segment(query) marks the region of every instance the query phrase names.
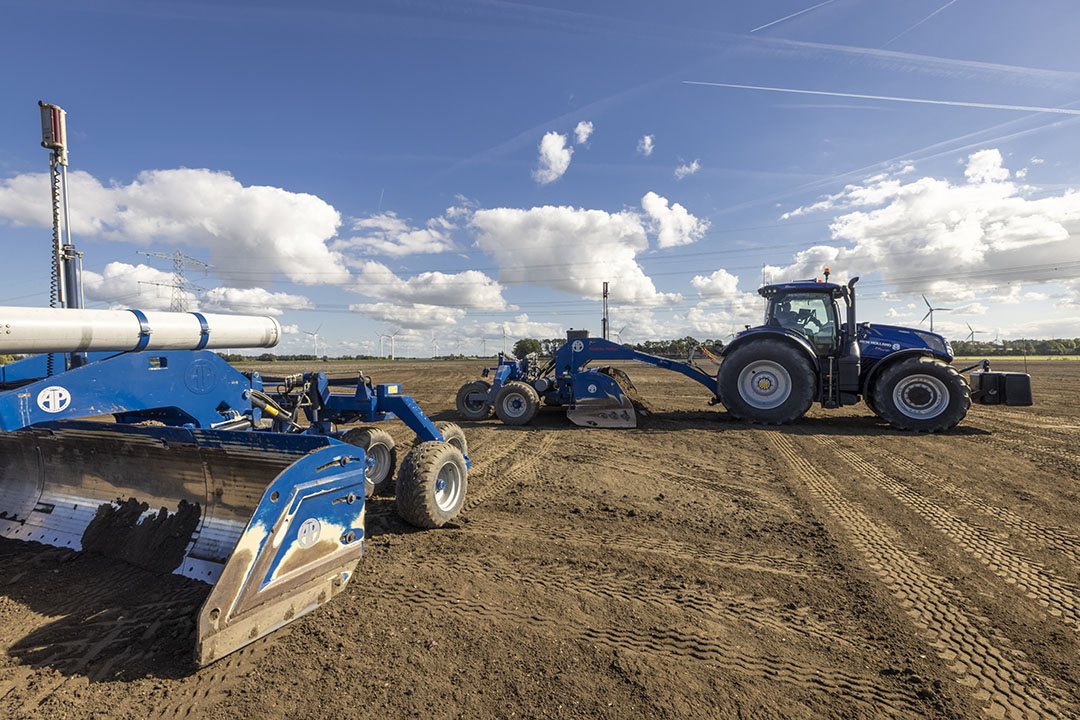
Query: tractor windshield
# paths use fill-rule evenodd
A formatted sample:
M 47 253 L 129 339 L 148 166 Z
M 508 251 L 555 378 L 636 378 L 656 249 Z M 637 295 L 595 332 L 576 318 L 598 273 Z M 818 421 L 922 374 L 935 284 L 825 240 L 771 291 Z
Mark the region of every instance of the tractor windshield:
M 798 333 L 808 339 L 819 354 L 828 354 L 837 347 L 838 337 L 837 311 L 833 300 L 827 295 L 820 293 L 792 293 L 777 297 L 770 301 L 767 311 L 766 323 L 771 326 L 780 328 Z

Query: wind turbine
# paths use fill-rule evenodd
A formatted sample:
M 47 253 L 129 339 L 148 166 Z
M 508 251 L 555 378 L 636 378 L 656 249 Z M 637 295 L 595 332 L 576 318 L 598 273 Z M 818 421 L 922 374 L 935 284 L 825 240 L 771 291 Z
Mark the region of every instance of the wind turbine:
M 481 338 L 482 352 L 482 356 L 486 358 L 486 336 L 482 336 Z
M 629 325 L 624 325 L 620 330 L 614 333 L 615 336 L 618 343 L 618 344 L 622 344 L 621 338 L 621 334 L 628 326 Z
M 390 359 L 393 360 L 395 359 L 395 342 L 397 334 L 400 333 L 402 328 L 400 328 L 395 331 L 389 336 L 391 341 L 391 354 Z
M 435 331 L 432 329 L 431 342 L 432 359 L 435 359 L 438 355 L 438 345 L 435 338 Z
M 502 327 L 502 351 L 505 356 L 506 353 L 506 328 L 505 323 Z
M 968 341 L 974 341 L 975 334 L 980 334 L 985 331 L 979 331 L 975 330 L 971 327 L 969 323 L 965 323 L 969 329 L 969 334 L 967 338 Z
M 309 335 L 313 337 L 314 347 L 314 356 L 318 359 L 318 333 L 321 328 L 321 323 L 314 331 L 304 331 L 304 333 Z
M 936 311 L 950 311 L 953 309 L 945 308 L 939 308 L 933 307 L 927 299 L 925 295 L 921 295 L 928 308 L 927 314 L 920 320 L 920 324 L 929 317 L 930 321 L 930 329 L 932 333 L 934 328 L 933 317 L 933 313 Z

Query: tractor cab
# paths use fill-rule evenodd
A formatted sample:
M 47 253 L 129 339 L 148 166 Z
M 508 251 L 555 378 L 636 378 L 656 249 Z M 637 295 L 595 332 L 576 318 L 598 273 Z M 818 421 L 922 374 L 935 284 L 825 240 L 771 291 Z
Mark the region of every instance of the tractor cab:
M 768 286 L 761 289 L 761 293 L 767 300 L 764 324 L 769 327 L 785 330 L 800 335 L 810 343 L 819 357 L 835 354 L 839 349 L 841 323 L 836 298 L 842 295 L 843 288 L 834 284 L 816 283 L 811 281 Z

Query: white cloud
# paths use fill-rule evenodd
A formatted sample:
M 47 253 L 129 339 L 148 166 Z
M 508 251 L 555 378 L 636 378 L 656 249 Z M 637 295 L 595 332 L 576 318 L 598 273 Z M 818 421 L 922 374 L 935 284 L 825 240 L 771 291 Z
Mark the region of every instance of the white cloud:
M 187 168 L 143 171 L 131 184 L 104 184 L 84 171 L 69 173 L 72 234 L 145 245 L 160 242 L 185 248 L 204 247 L 220 275 L 239 288 L 261 286 L 280 274 L 301 284 L 344 283 L 349 277 L 341 257 L 327 247 L 327 241 L 335 234 L 341 218 L 334 208 L 316 196 L 263 186 L 244 186 L 226 172 Z M 23 174 L 0 182 L 0 217 L 21 225 L 51 227 L 47 174 Z
M 677 180 L 681 180 L 687 176 L 695 174 L 700 170 L 700 163 L 698 159 L 696 159 L 689 164 L 685 164 L 678 166 L 674 172 L 674 176 Z
M 286 325 L 281 325 L 281 331 L 282 335 L 297 335 L 301 332 L 298 325 L 294 324 L 290 324 Z
M 482 272 L 473 270 L 450 274 L 439 272 L 424 272 L 407 279 L 399 278 L 389 267 L 369 259 L 360 264 L 355 283 L 349 287 L 351 291 L 371 297 L 400 304 L 420 304 L 473 309 L 507 309 L 507 304 L 502 295 L 502 286 Z
M 309 299 L 303 296 L 279 292 L 271 292 L 262 288 L 235 288 L 219 287 L 206 291 L 200 303 L 200 307 L 205 310 L 215 312 L 232 312 L 242 314 L 269 315 L 281 315 L 287 310 L 314 309 L 314 306 Z
M 330 246 L 332 250 L 346 254 L 350 251 L 358 251 L 365 255 L 377 254 L 395 257 L 417 254 L 434 254 L 456 250 L 450 235 L 455 226 L 444 217 L 428 219 L 425 227 L 414 227 L 391 211 L 355 220 L 351 227 L 356 236 L 335 240 Z
M 476 210 L 468 223 L 476 234 L 478 247 L 493 256 L 499 266 L 499 282 L 543 286 L 591 298 L 599 297 L 603 280 L 611 281 L 611 302 L 646 305 L 678 303 L 681 295 L 659 292 L 635 259 L 637 254 L 647 249 L 649 241 L 642 217 L 636 212 L 625 210 L 618 213 L 569 207 L 542 206 L 529 209 L 501 208 Z
M 708 220 L 699 219 L 689 213 L 682 205 L 675 203 L 669 207 L 666 199 L 650 191 L 642 198 L 641 205 L 653 223 L 652 229 L 657 233 L 658 244 L 660 248 L 673 247 L 692 243 L 701 238 L 710 225 Z
M 532 321 L 527 314 L 520 314 L 511 321 L 478 323 L 463 329 L 462 332 L 473 337 L 481 337 L 490 339 L 502 338 L 504 334 L 509 342 L 515 342 L 519 339 L 525 338 L 546 339 L 565 337 L 565 328 L 561 323 Z
M 135 266 L 118 261 L 107 264 L 101 274 L 88 270 L 83 271 L 84 294 L 88 300 L 108 303 L 113 306 L 134 307 L 146 310 L 168 310 L 171 306 L 174 278 L 172 274 L 142 264 Z M 182 293 L 188 311 L 227 312 L 258 315 L 280 315 L 291 309 L 313 309 L 313 305 L 308 298 L 298 295 L 271 292 L 261 288 L 238 288 L 218 287 L 207 291 L 201 298 L 188 290 Z
M 1061 264 L 1080 262 L 1080 191 L 1066 190 L 1063 194 L 1032 198 L 1027 195 L 1028 189 L 1011 182 L 998 150 L 984 150 L 970 155 L 965 173 L 966 183 L 956 184 L 926 176 L 905 184 L 890 178 L 870 178 L 865 186 L 851 186 L 829 200 L 837 207 L 866 207 L 835 217 L 830 229 L 837 246 L 816 246 L 797 254 L 791 266 L 766 268 L 774 281 L 817 276 L 823 266 L 838 268 L 836 278 L 877 271 L 897 293 L 933 292 L 936 302 L 972 302 L 982 293 L 1000 293 L 1008 283 L 1045 282 L 1058 278 Z
M 1028 172 L 1028 168 L 1023 168 L 1016 171 L 1015 176 L 1018 180 L 1022 180 L 1026 179 Z
M 422 304 L 401 304 L 381 302 L 370 304 L 351 304 L 348 310 L 386 323 L 410 329 L 431 329 L 454 324 L 466 315 L 465 309 Z
M 654 142 L 655 136 L 650 134 L 644 136 L 638 141 L 637 148 L 637 152 L 647 157 L 651 155 L 654 149 Z
M 594 124 L 590 121 L 581 121 L 576 126 L 574 130 L 576 144 L 583 144 L 587 142 L 594 130 Z
M 1045 159 L 1038 157 L 1034 156 L 1029 160 L 1030 164 L 1035 165 L 1040 165 L 1045 163 Z
M 566 145 L 567 136 L 552 131 L 545 134 L 539 146 L 539 153 L 538 166 L 533 172 L 533 177 L 539 184 L 547 184 L 556 180 L 564 174 L 570 165 L 573 148 Z

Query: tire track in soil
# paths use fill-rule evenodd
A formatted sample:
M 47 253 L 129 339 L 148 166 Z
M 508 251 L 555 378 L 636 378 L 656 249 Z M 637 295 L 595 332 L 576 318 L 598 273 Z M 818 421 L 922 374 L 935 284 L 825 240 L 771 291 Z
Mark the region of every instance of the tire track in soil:
M 163 719 L 184 718 L 203 718 L 208 709 L 232 696 L 235 689 L 260 668 L 271 644 L 267 638 L 261 638 L 253 643 L 224 657 L 184 680 L 178 690 L 170 690 L 167 702 L 156 708 L 150 717 Z M 280 629 L 273 634 L 279 640 L 285 630 Z M 179 698 L 174 698 L 179 693 Z
M 874 464 L 837 444 L 834 440 L 826 436 L 816 436 L 818 442 L 831 447 L 839 457 L 873 480 L 880 487 L 901 503 L 912 510 L 951 541 L 983 564 L 999 578 L 1023 591 L 1026 597 L 1037 602 L 1051 614 L 1072 626 L 1074 630 L 1080 629 L 1080 604 L 1076 598 L 1080 587 L 1059 577 L 1051 570 L 1032 560 L 1026 558 L 1003 542 L 987 529 L 967 523 L 885 473 Z
M 1032 542 L 1059 552 L 1075 562 L 1080 563 L 1080 538 L 1062 528 L 1043 525 L 1022 516 L 1008 509 L 991 504 L 950 482 L 937 476 L 910 460 L 876 446 L 872 447 L 862 438 L 851 436 L 848 440 L 854 446 L 863 448 L 881 458 L 901 472 L 949 495 L 982 513 L 994 518 L 1023 538 Z
M 396 599 L 405 604 L 424 607 L 441 616 L 450 615 L 466 620 L 490 621 L 498 625 L 510 624 L 532 631 L 542 628 L 559 637 L 565 637 L 613 650 L 644 655 L 653 662 L 660 656 L 691 662 L 699 662 L 733 672 L 786 684 L 832 696 L 841 695 L 865 708 L 876 716 L 918 716 L 921 707 L 913 693 L 882 688 L 880 679 L 858 676 L 843 670 L 798 664 L 778 656 L 749 656 L 730 643 L 713 641 L 696 634 L 690 635 L 671 628 L 631 629 L 582 626 L 565 619 L 541 616 L 484 603 L 439 589 L 418 588 L 399 582 L 382 583 L 375 581 L 382 597 Z
M 607 533 L 596 533 L 576 527 L 545 527 L 541 529 L 517 521 L 486 517 L 471 521 L 463 532 L 514 538 L 527 538 L 546 543 L 557 541 L 594 548 L 614 549 L 631 553 L 649 553 L 683 561 L 702 562 L 748 570 L 800 577 L 821 577 L 826 572 L 816 564 L 791 555 L 742 553 L 668 540 L 659 540 L 639 534 Z
M 495 475 L 492 479 L 471 496 L 466 498 L 461 512 L 468 512 L 498 495 L 512 485 L 519 482 L 526 483 L 536 480 L 539 476 L 538 469 L 556 441 L 551 435 L 543 433 L 538 440 L 534 440 L 536 433 L 516 433 L 522 437 L 520 441 L 506 448 L 493 458 L 489 458 L 482 467 L 497 466 L 504 459 L 514 453 L 522 454 L 523 458 L 513 463 L 507 468 L 498 472 L 485 472 L 483 476 Z
M 1054 718 L 1060 716 L 1060 708 L 1040 692 L 1032 681 L 1051 687 L 1045 677 L 1026 674 L 1005 656 L 991 640 L 983 636 L 976 626 L 951 598 L 959 598 L 959 594 L 945 578 L 932 574 L 917 556 L 898 545 L 882 527 L 843 497 L 826 473 L 811 465 L 785 436 L 773 432 L 770 441 L 817 501 L 833 516 L 847 533 L 853 546 L 865 559 L 868 567 L 892 593 L 941 659 L 952 664 L 949 668 L 958 675 L 957 682 L 970 689 L 975 700 L 986 703 L 985 714 L 993 718 Z
M 816 618 L 809 607 L 786 607 L 780 600 L 727 593 L 712 593 L 698 589 L 691 590 L 653 585 L 653 580 L 623 575 L 610 571 L 587 570 L 569 565 L 544 565 L 542 575 L 527 574 L 512 568 L 498 568 L 474 558 L 458 558 L 453 563 L 455 572 L 463 570 L 498 585 L 531 585 L 560 594 L 568 592 L 599 599 L 657 607 L 685 615 L 688 611 L 716 624 L 728 626 L 733 620 L 783 635 L 795 635 L 832 645 L 854 646 L 832 622 Z M 406 564 L 418 570 L 445 568 L 446 559 L 414 558 Z
M 1080 474 L 1080 455 L 1063 448 L 1051 446 L 1044 443 L 1045 437 L 1033 432 L 1025 426 L 1013 425 L 998 420 L 984 418 L 983 422 L 1004 432 L 996 432 L 991 435 L 980 435 L 965 436 L 968 440 L 980 444 L 992 443 L 1009 445 L 1012 451 L 1041 467 L 1054 466 L 1048 460 L 1053 460 L 1070 467 L 1076 474 Z

